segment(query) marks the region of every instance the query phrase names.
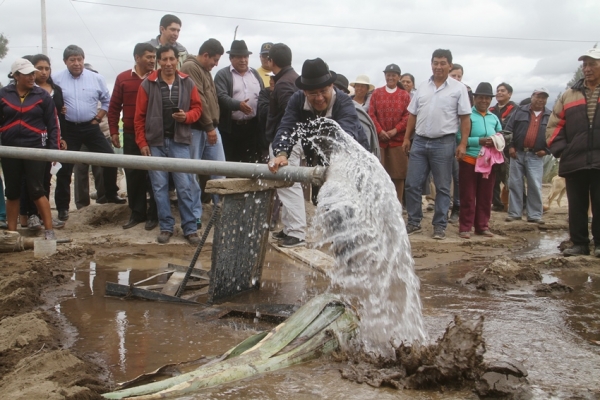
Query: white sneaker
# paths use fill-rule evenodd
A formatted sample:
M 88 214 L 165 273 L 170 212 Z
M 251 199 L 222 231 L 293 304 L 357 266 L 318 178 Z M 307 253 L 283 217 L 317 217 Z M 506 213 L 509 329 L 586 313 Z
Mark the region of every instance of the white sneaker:
M 40 220 L 38 216 L 36 215 L 32 215 L 28 218 L 27 225 L 28 229 L 32 231 L 40 230 L 42 225 Z

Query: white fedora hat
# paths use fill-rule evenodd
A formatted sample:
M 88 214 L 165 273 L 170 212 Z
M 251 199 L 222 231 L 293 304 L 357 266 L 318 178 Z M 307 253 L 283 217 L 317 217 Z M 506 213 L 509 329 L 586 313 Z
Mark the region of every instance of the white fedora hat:
M 369 85 L 369 91 L 371 91 L 375 89 L 374 85 L 370 83 L 370 80 L 368 76 L 364 74 L 361 74 L 356 77 L 355 81 L 351 82 L 350 81 L 350 86 L 354 87 L 356 83 L 357 84 L 362 84 Z

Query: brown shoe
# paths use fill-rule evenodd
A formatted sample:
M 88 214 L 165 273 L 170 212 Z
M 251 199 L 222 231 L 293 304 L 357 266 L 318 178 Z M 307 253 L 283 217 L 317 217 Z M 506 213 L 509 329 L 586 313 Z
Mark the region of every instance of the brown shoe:
M 198 235 L 197 233 L 193 233 L 186 236 L 185 237 L 191 245 L 197 245 L 199 244 L 201 240 Z
M 487 237 L 494 237 L 494 234 L 489 230 L 483 230 L 485 231 L 476 232 L 477 235 L 481 235 Z
M 459 232 L 459 237 L 465 239 L 470 239 L 471 237 L 471 236 L 470 232 L 464 231 L 463 232 Z
M 168 243 L 173 233 L 168 231 L 161 231 L 157 238 L 157 242 L 161 244 L 165 244 Z

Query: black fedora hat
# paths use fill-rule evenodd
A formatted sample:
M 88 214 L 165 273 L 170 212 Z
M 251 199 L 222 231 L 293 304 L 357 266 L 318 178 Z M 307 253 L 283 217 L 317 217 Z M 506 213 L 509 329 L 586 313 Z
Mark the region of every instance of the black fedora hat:
M 349 82 L 348 80 L 344 75 L 340 74 L 336 74 L 337 76 L 335 81 L 334 84 L 335 87 L 347 94 L 349 94 L 349 88 L 348 90 Z M 335 72 L 334 71 L 330 71 L 330 72 L 335 74 Z
M 493 89 L 491 84 L 487 82 L 480 82 L 473 94 L 475 96 L 485 96 L 494 97 Z
M 330 85 L 336 81 L 337 75 L 329 70 L 328 66 L 320 57 L 312 60 L 306 60 L 303 65 L 302 70 L 302 74 L 297 79 L 295 83 L 298 88 L 304 90 L 312 90 L 322 88 Z
M 231 45 L 231 50 L 226 52 L 232 56 L 247 56 L 253 53 L 249 51 L 248 52 L 248 48 L 244 40 L 234 40 Z

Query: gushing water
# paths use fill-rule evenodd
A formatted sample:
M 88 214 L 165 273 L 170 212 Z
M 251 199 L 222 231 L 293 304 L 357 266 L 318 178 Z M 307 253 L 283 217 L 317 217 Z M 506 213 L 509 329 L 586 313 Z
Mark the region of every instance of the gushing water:
M 313 143 L 320 155 L 329 165 L 326 181 L 319 191 L 317 210 L 313 226 L 320 245 L 330 244 L 336 260 L 336 267 L 329 273 L 333 287 L 338 286 L 348 301 L 359 304 L 360 322 L 359 339 L 367 352 L 386 357 L 393 357 L 392 344 L 397 345 L 401 342 L 425 341 L 426 333 L 423 325 L 419 293 L 420 283 L 414 271 L 414 263 L 400 205 L 397 199 L 394 185 L 378 159 L 368 152 L 333 121 L 320 119 L 311 122 L 297 133 Z

